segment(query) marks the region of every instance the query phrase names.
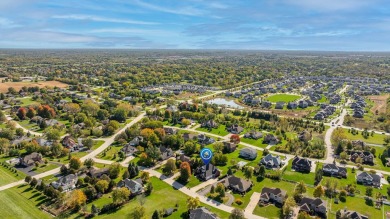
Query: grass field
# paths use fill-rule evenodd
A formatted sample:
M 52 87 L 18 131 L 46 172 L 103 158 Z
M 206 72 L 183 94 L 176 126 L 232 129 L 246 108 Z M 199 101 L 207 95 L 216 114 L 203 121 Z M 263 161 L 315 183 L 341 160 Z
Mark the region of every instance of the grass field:
M 0 186 L 8 184 L 12 182 L 14 182 L 19 180 L 24 179 L 25 175 L 25 174 L 19 171 L 16 172 L 18 173 L 14 173 L 12 172 L 8 169 L 6 167 L 0 166 Z
M 352 140 L 361 140 L 367 143 L 372 144 L 380 144 L 380 145 L 384 144 L 384 139 L 386 136 L 387 135 L 373 133 L 375 134 L 373 135 L 372 137 L 370 132 L 369 134 L 370 134 L 368 138 L 366 139 L 361 135 L 361 131 L 359 131 L 359 133 L 355 135 L 352 134 L 347 131 L 349 130 L 345 130 L 346 136 L 347 134 L 347 139 Z
M 21 218 L 26 219 L 41 219 L 52 218 L 50 215 L 38 209 L 38 206 L 44 202 L 45 202 L 45 198 L 38 192 L 25 185 L 23 185 L 18 187 L 5 190 L 0 192 L 0 206 L 1 218 L 8 219 L 17 219 Z
M 164 182 L 152 176 L 151 180 L 154 189 L 151 195 L 145 198 L 145 202 L 143 206 L 146 210 L 146 218 L 150 218 L 155 210 L 159 210 L 171 208 L 175 208 L 175 205 L 178 204 L 178 211 L 174 212 L 169 218 L 181 218 L 182 214 L 187 211 L 186 202 L 188 196 L 176 190 L 169 186 Z M 139 205 L 139 203 L 136 198 L 135 198 L 121 208 L 117 211 L 109 214 L 100 215 L 94 218 L 113 218 L 117 219 L 132 218 L 131 215 L 134 208 Z M 90 211 L 93 203 L 100 208 L 105 204 L 111 203 L 112 199 L 110 194 L 106 194 L 101 198 L 91 203 L 87 204 L 87 210 Z M 217 214 L 221 218 L 228 218 L 229 215 L 230 214 L 208 206 L 205 207 L 209 208 L 213 212 Z M 70 218 L 77 218 L 79 215 L 75 214 Z M 206 205 L 201 204 L 202 206 Z
M 228 130 L 227 132 L 226 130 L 226 126 L 224 125 L 219 125 L 219 127 L 215 129 L 213 129 L 210 131 L 206 128 L 198 128 L 195 130 L 211 133 L 217 135 L 224 136 L 229 134 Z
M 263 138 L 257 139 L 258 140 L 247 138 L 241 138 L 240 140 L 245 143 L 250 144 L 261 148 L 265 148 L 269 145 L 268 144 L 264 144 L 263 142 Z
M 28 97 L 19 99 L 21 102 L 22 103 L 21 106 L 29 106 L 35 104 L 39 104 L 38 102 L 31 99 L 31 97 Z
M 310 172 L 311 173 L 302 173 L 293 171 L 291 167 L 292 167 L 292 158 L 289 162 L 288 166 L 287 166 L 285 171 L 283 173 L 282 179 L 298 182 L 303 181 L 307 184 L 312 185 L 314 185 L 314 182 L 315 174 Z
M 298 100 L 301 96 L 297 95 L 287 94 L 277 94 L 270 96 L 266 99 L 271 102 L 276 102 L 283 101 L 287 103 L 290 102 Z
M 253 212 L 253 214 L 264 217 L 271 219 L 279 219 L 281 215 L 281 208 L 279 208 L 274 205 L 270 205 L 263 207 L 259 207 L 261 206 L 257 205 Z

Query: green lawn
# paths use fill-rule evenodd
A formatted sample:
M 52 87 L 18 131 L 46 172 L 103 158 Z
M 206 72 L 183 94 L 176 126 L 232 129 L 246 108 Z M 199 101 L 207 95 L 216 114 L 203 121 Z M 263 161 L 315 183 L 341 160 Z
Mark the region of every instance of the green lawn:
M 146 218 L 150 218 L 155 210 L 159 210 L 171 208 L 174 208 L 177 203 L 178 205 L 178 211 L 174 212 L 169 218 L 180 218 L 183 213 L 187 211 L 186 202 L 188 196 L 176 190 L 169 186 L 164 182 L 152 176 L 151 180 L 154 189 L 151 195 L 145 198 L 145 202 L 143 206 L 146 210 Z M 139 203 L 136 198 L 135 198 L 121 208 L 117 211 L 109 214 L 100 215 L 94 218 L 113 218 L 120 219 L 129 218 L 134 208 L 139 205 Z M 91 203 L 87 204 L 87 210 L 90 211 L 93 203 L 100 208 L 104 205 L 112 202 L 111 194 L 106 194 L 101 198 Z M 213 212 L 217 214 L 221 218 L 228 218 L 229 213 L 218 210 L 209 206 L 206 206 Z M 71 218 L 76 218 L 80 215 L 71 215 Z M 205 206 L 204 203 L 200 205 Z
M 314 182 L 315 174 L 311 172 L 310 173 L 306 173 L 296 172 L 292 170 L 292 160 L 291 158 L 288 165 L 283 173 L 282 179 L 298 182 L 303 181 L 307 184 L 312 185 L 314 185 Z
M 322 98 L 317 101 L 318 103 L 322 103 L 327 102 L 327 98 L 323 95 L 322 94 Z
M 187 187 L 191 188 L 196 186 L 202 183 L 202 181 L 201 181 L 196 177 L 194 175 L 190 175 L 192 176 L 188 179 L 190 180 L 184 185 Z M 175 180 L 177 181 L 177 177 Z M 184 183 L 178 182 L 182 184 Z
M 210 131 L 206 128 L 197 128 L 196 130 L 200 131 L 207 132 L 217 135 L 224 136 L 229 134 L 228 130 L 227 132 L 226 130 L 226 126 L 224 125 L 219 125 L 219 127 L 215 129 L 214 128 Z
M 50 163 L 46 164 L 44 164 L 40 166 L 37 168 L 33 168 L 33 171 L 36 173 L 42 173 L 56 168 L 60 166 Z
M 97 157 L 100 159 L 115 161 L 119 161 L 120 159 L 118 155 L 118 153 L 122 147 L 122 145 L 114 144 L 112 144 L 109 148 L 109 150 L 105 152 L 100 153 Z
M 285 103 L 292 102 L 297 100 L 302 96 L 297 95 L 287 94 L 277 94 L 270 96 L 266 99 L 271 102 L 277 102 L 282 101 L 287 102 Z
M 23 106 L 29 106 L 33 104 L 39 104 L 38 102 L 31 99 L 31 97 L 27 97 L 25 98 L 17 99 L 20 100 L 22 104 L 20 105 Z
M 345 129 L 346 136 L 347 134 L 347 139 L 352 140 L 361 140 L 367 143 L 372 144 L 378 144 L 383 145 L 384 143 L 384 141 L 385 135 L 381 134 L 377 134 L 375 133 L 372 137 L 370 132 L 369 134 L 370 134 L 368 138 L 366 139 L 361 135 L 361 131 L 359 131 L 359 133 L 355 135 L 354 135 L 346 130 Z
M 253 214 L 264 217 L 271 219 L 279 219 L 281 214 L 281 208 L 279 208 L 274 205 L 270 205 L 263 207 L 259 207 L 261 206 L 257 205 L 253 212 Z
M 39 127 L 36 123 L 30 123 L 29 120 L 19 120 L 21 121 L 17 121 L 21 126 L 25 128 L 33 131 L 36 132 L 42 133 L 44 130 Z
M 38 209 L 38 206 L 44 202 L 45 202 L 45 198 L 41 194 L 35 190 L 33 190 L 27 186 L 23 185 L 21 186 L 5 190 L 0 192 L 0 206 L 1 218 L 12 219 L 17 219 L 21 218 L 26 219 L 39 219 L 52 218 L 50 215 Z
M 258 147 L 263 148 L 265 149 L 268 145 L 269 144 L 264 144 L 263 142 L 263 138 L 257 139 L 257 140 L 249 138 L 241 138 L 240 140 L 245 143 L 253 145 Z
M 19 180 L 24 179 L 25 175 L 23 172 L 17 171 L 17 173 L 10 172 L 12 171 L 8 169 L 7 168 L 0 165 L 0 186 L 3 185 L 10 184 L 8 183 L 14 182 Z

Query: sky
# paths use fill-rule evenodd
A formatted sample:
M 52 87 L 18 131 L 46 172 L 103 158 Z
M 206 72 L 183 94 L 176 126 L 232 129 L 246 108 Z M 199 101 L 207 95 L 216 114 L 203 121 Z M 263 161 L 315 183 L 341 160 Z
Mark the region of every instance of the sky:
M 310 50 L 333 51 L 390 51 L 390 4 L 387 0 L 199 0 L 37 0 L 0 0 L 0 48 L 106 48 L 141 49 L 222 49 L 257 50 Z

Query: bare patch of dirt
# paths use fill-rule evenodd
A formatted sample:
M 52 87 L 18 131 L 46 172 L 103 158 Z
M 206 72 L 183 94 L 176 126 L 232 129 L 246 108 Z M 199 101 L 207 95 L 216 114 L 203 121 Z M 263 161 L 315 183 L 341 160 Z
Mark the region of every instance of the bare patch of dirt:
M 37 86 L 41 88 L 46 87 L 46 86 L 51 88 L 55 87 L 64 88 L 68 87 L 68 85 L 64 83 L 57 81 L 42 81 L 40 82 L 8 82 L 0 83 L 0 92 L 4 92 L 2 93 L 8 92 L 8 88 L 11 87 L 15 88 L 15 90 L 19 91 L 22 87 L 26 86 L 27 87 L 33 87 Z
M 368 96 L 368 98 L 374 102 L 374 106 L 371 109 L 371 111 L 375 114 L 377 110 L 378 112 L 379 113 L 385 113 L 386 111 L 386 102 L 389 95 L 383 95 L 379 96 Z

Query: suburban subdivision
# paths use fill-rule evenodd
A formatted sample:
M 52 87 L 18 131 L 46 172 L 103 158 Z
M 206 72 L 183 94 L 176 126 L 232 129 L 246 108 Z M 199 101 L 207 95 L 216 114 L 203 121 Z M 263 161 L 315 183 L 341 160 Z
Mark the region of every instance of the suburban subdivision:
M 389 54 L 312 52 L 209 51 L 65 50 L 0 50 L 0 218 L 154 218 L 187 218 L 191 219 L 258 218 L 335 218 L 364 219 L 390 218 L 390 91 Z M 201 151 L 206 148 L 212 152 L 209 160 L 204 158 Z

